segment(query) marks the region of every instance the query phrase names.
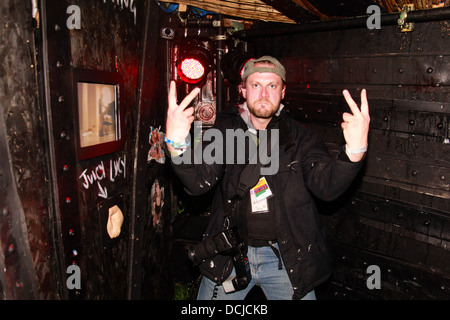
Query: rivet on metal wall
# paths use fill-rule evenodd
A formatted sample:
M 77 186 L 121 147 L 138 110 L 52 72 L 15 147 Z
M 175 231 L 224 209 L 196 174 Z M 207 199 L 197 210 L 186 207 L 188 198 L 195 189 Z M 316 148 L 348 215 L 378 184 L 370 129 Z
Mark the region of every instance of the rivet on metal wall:
M 411 119 L 410 119 L 408 123 L 411 127 L 412 126 L 415 124 L 415 120 Z
M 430 74 L 431 73 L 433 72 L 433 68 L 431 67 L 430 67 L 426 69 L 426 72 Z
M 398 73 L 403 73 L 404 69 L 403 71 L 403 68 L 398 68 Z
M 64 97 L 63 96 L 59 96 L 58 101 L 60 103 L 64 102 Z
M 60 134 L 60 137 L 61 139 L 70 140 L 70 135 L 69 135 L 64 131 L 63 130 Z
M 7 207 L 3 207 L 2 210 L 2 216 L 5 217 L 9 214 L 9 211 Z
M 60 27 L 57 23 L 54 28 L 56 30 L 54 31 L 59 31 L 60 29 Z
M 56 66 L 57 68 L 61 68 L 63 66 L 62 62 L 58 61 L 57 60 Z

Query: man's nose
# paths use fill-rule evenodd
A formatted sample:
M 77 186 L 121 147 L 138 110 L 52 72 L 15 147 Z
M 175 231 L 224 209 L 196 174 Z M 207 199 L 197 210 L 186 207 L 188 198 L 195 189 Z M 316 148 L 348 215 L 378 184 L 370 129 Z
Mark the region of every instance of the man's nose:
M 268 91 L 266 87 L 262 87 L 260 94 L 262 98 L 263 97 L 265 98 L 269 96 Z

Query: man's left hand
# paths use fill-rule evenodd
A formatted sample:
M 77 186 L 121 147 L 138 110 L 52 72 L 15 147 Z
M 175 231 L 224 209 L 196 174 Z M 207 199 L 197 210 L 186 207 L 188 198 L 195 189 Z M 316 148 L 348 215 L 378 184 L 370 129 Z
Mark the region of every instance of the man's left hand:
M 361 152 L 356 154 L 348 152 L 347 149 L 354 150 L 360 150 L 368 145 L 368 137 L 370 118 L 366 91 L 364 88 L 361 92 L 361 107 L 360 109 L 352 98 L 348 90 L 344 90 L 343 94 L 352 113 L 343 112 L 343 122 L 341 125 L 346 143 L 346 153 L 350 160 L 354 162 L 360 161 L 364 156 L 365 152 Z

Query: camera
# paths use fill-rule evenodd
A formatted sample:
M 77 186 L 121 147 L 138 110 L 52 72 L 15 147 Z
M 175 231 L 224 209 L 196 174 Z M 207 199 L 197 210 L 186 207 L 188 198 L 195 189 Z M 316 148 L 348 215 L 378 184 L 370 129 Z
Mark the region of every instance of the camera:
M 236 275 L 228 279 L 222 283 L 225 292 L 228 293 L 245 289 L 251 281 L 251 273 L 248 258 L 244 255 L 240 253 L 233 257 L 233 264 L 235 269 Z
M 247 287 L 251 279 L 251 274 L 248 259 L 245 252 L 246 246 L 239 234 L 237 228 L 230 228 L 213 236 L 207 237 L 200 242 L 188 248 L 188 256 L 190 260 L 196 264 L 199 264 L 206 259 L 211 258 L 219 254 L 232 256 L 233 265 L 235 269 L 236 275 L 223 282 L 223 286 L 226 293 L 228 293 L 244 289 Z
M 237 230 L 237 228 L 230 228 L 232 229 L 227 229 L 222 232 L 212 236 L 204 238 L 201 242 L 191 246 L 188 249 L 188 258 L 196 264 L 200 264 L 204 260 L 216 256 L 217 254 L 228 255 L 234 255 L 242 249 L 245 245 L 241 239 Z

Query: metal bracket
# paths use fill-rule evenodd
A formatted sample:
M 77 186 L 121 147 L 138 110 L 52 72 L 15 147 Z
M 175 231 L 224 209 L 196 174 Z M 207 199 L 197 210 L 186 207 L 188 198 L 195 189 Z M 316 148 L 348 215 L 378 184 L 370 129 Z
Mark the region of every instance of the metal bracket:
M 398 26 L 400 27 L 400 31 L 403 32 L 410 32 L 414 30 L 415 24 L 414 22 L 407 22 L 407 13 L 410 11 L 414 11 L 415 9 L 414 4 L 405 4 L 401 10 L 399 19 L 397 21 Z

